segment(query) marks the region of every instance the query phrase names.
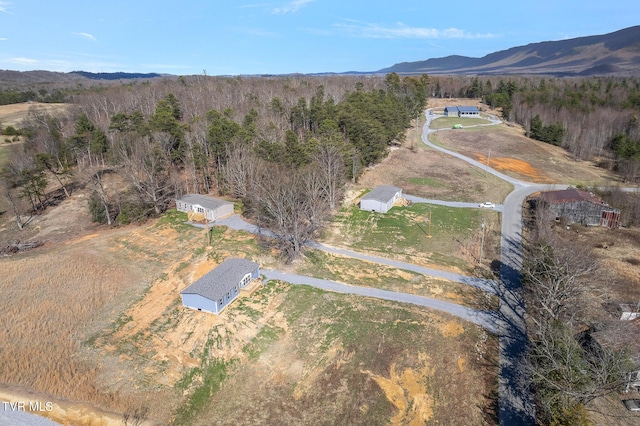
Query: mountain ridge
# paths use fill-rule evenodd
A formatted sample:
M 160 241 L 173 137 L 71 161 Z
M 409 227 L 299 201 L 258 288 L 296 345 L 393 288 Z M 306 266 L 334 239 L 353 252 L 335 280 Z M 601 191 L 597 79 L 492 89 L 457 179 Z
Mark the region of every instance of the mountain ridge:
M 606 34 L 581 37 L 556 41 L 542 41 L 491 53 L 479 58 L 456 55 L 411 62 L 402 62 L 375 72 L 380 73 L 394 72 L 404 74 L 426 73 L 431 74 L 549 74 L 558 76 L 583 75 L 636 75 L 640 73 L 640 26 L 634 26 Z

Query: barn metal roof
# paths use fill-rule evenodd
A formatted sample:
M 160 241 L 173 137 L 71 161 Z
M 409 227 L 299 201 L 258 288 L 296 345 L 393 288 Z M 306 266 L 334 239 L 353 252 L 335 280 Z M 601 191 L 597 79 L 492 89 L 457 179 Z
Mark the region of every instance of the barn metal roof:
M 186 194 L 178 200 L 191 204 L 197 204 L 205 208 L 209 209 L 214 210 L 223 205 L 233 204 L 233 203 L 220 199 L 204 195 L 196 194 Z
M 568 189 L 564 190 L 540 192 L 540 198 L 549 203 L 554 204 L 558 204 L 570 202 L 583 201 L 587 201 L 598 204 L 604 205 L 605 203 L 598 197 L 595 194 L 576 189 Z
M 392 200 L 396 194 L 402 191 L 401 188 L 396 187 L 392 186 L 386 186 L 382 185 L 375 188 L 364 196 L 363 196 L 362 200 L 373 200 L 382 202 L 386 203 Z
M 235 286 L 239 284 L 242 279 L 246 274 L 251 273 L 259 267 L 257 263 L 246 259 L 236 258 L 229 258 L 222 262 L 214 269 L 183 290 L 180 294 L 197 294 L 211 300 L 216 301 L 220 299 Z

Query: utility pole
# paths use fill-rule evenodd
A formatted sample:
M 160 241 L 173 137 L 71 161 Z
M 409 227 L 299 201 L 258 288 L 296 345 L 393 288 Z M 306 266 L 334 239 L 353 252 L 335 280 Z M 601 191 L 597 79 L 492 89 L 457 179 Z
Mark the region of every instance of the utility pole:
M 487 174 L 489 168 L 491 152 L 491 148 L 489 148 L 489 150 L 487 160 L 487 164 L 485 170 L 485 176 L 486 178 Z
M 431 238 L 431 233 L 430 233 L 432 217 L 432 212 L 430 208 L 429 210 L 428 227 L 428 233 L 427 238 Z
M 481 227 L 482 231 L 481 242 L 480 256 L 479 260 L 479 264 L 482 264 L 483 256 L 484 243 L 485 235 L 485 219 L 483 216 L 483 219 Z

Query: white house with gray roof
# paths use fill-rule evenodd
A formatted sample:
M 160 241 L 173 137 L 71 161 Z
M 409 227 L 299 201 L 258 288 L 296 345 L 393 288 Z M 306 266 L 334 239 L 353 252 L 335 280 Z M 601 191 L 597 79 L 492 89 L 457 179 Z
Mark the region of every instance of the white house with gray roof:
M 479 117 L 479 109 L 475 106 L 448 106 L 444 108 L 444 115 L 451 117 Z
M 182 302 L 183 306 L 200 311 L 204 311 L 216 314 L 219 314 L 225 306 L 238 297 L 240 290 L 248 285 L 252 279 L 258 278 L 260 273 L 259 266 L 256 262 L 238 258 L 228 258 L 211 271 L 186 288 L 181 292 Z
M 213 221 L 220 218 L 234 214 L 234 208 L 233 203 L 209 196 L 196 194 L 188 194 L 176 200 L 176 207 L 178 211 L 188 213 L 192 212 L 202 214 L 209 221 Z
M 402 189 L 394 186 L 378 186 L 364 196 L 360 202 L 360 209 L 363 210 L 385 213 L 392 208 L 396 200 L 398 200 L 402 195 Z

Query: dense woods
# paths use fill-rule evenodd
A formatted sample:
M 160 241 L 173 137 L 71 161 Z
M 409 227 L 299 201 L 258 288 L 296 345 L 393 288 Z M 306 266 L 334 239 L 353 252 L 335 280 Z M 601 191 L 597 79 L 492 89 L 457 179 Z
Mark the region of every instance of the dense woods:
M 67 196 L 74 183 L 85 182 L 93 187 L 89 208 L 94 220 L 105 223 L 127 223 L 158 215 L 167 209 L 174 198 L 185 193 L 215 193 L 229 196 L 242 202 L 245 214 L 277 235 L 283 254 L 288 258 L 295 257 L 304 243 L 320 228 L 328 213 L 340 204 L 342 187 L 349 178 L 355 180 L 365 167 L 381 160 L 390 145 L 401 141 L 410 121 L 426 107 L 428 77 L 406 77 L 390 74 L 384 77 L 322 77 L 220 78 L 203 76 L 183 77 L 89 88 L 69 96 L 75 108 L 69 116 L 57 117 L 33 111 L 20 130 L 28 140 L 2 173 L 3 187 L 20 223 L 21 200 L 28 200 L 31 212 L 43 208 L 47 202 L 46 184 L 54 181 Z M 115 190 L 104 183 L 115 175 L 124 183 Z

